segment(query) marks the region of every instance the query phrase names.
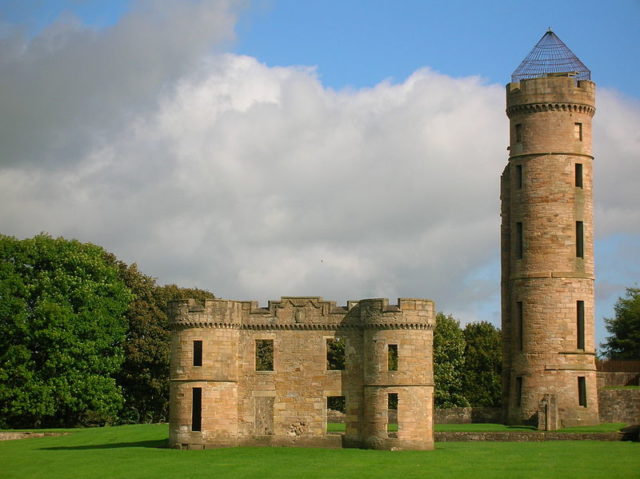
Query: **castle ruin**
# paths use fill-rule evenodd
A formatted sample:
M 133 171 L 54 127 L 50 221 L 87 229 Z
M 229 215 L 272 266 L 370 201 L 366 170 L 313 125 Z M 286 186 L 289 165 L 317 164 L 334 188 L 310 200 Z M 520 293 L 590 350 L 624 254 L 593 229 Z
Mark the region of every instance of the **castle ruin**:
M 433 449 L 432 417 L 433 395 L 432 343 L 435 314 L 433 301 L 401 298 L 396 305 L 389 305 L 387 299 L 366 299 L 341 307 L 317 297 L 284 297 L 262 309 L 254 302 L 208 300 L 202 305 L 192 301 L 171 302 L 172 334 L 171 352 L 170 443 L 172 447 L 193 449 L 245 445 L 287 446 L 362 447 L 381 449 Z M 332 401 L 344 402 L 346 429 L 344 435 L 327 432 L 327 412 Z M 397 411 L 397 431 L 390 430 L 390 402 Z
M 200 304 L 190 300 L 171 303 L 170 446 L 191 449 L 245 445 L 360 447 L 384 449 L 433 449 L 433 354 L 434 302 L 421 299 L 399 299 L 397 305 L 389 305 L 387 299 L 364 299 L 339 307 L 318 297 L 284 297 L 262 309 L 254 302 L 213 299 Z M 589 71 L 554 33 L 549 30 L 515 72 L 507 88 L 507 112 L 510 122 L 509 160 L 501 179 L 502 322 L 503 340 L 503 400 L 505 421 L 511 424 L 536 423 L 540 429 L 599 423 L 594 336 L 594 294 L 591 120 L 595 111 L 595 87 Z M 327 412 L 334 401 L 345 403 L 345 435 L 327 432 Z M 391 430 L 391 404 L 397 408 L 397 431 Z

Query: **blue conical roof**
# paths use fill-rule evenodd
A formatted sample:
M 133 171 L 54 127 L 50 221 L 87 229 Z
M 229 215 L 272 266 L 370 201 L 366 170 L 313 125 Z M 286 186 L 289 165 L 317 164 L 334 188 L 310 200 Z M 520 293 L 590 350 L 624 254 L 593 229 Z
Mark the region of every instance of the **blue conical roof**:
M 590 80 L 591 76 L 591 72 L 559 38 L 550 28 L 518 67 L 512 74 L 512 82 L 518 82 L 524 79 L 543 77 L 552 74 L 566 73 L 570 74 L 579 80 Z

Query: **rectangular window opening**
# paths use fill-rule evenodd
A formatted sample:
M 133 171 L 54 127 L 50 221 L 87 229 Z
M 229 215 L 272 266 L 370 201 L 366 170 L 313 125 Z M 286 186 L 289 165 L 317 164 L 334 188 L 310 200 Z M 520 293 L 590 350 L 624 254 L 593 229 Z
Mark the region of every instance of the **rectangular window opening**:
M 515 127 L 515 129 L 516 143 L 521 143 L 522 141 L 522 124 L 516 124 Z
M 583 165 L 580 163 L 576 163 L 575 166 L 575 187 L 582 188 L 583 188 Z
M 516 222 L 516 255 L 517 259 L 522 259 L 524 250 L 523 226 L 523 222 Z
M 586 382 L 586 378 L 584 377 L 578 377 L 578 388 L 579 402 L 579 406 L 587 407 L 587 399 Z
M 516 165 L 516 185 L 517 189 L 522 189 L 523 185 L 523 166 L 521 165 Z
M 326 338 L 326 358 L 327 370 L 345 370 L 345 341 L 341 338 Z
M 387 431 L 389 437 L 397 437 L 397 432 L 399 429 L 398 416 L 398 412 L 399 402 L 398 393 L 388 393 L 387 398 L 388 419 L 387 424 Z
M 256 371 L 274 371 L 274 355 L 273 340 L 264 339 L 260 339 L 255 341 L 255 357 Z
M 193 343 L 193 366 L 202 366 L 202 341 L 200 340 L 194 340 Z
M 577 349 L 585 349 L 585 322 L 584 313 L 584 301 L 577 301 Z
M 327 396 L 327 405 L 326 412 L 327 416 L 326 420 L 327 426 L 327 432 L 332 433 L 339 433 L 345 431 L 345 414 L 346 410 L 345 405 L 346 403 L 345 396 Z
M 389 371 L 398 371 L 398 344 L 388 344 L 388 358 L 387 365 Z
M 584 258 L 584 226 L 582 221 L 576 221 L 576 257 L 580 258 Z
M 192 412 L 191 431 L 201 431 L 202 404 L 202 388 L 192 388 Z
M 582 123 L 575 123 L 574 125 L 574 129 L 575 139 L 579 141 L 582 141 L 583 139 L 583 134 Z
M 517 324 L 518 346 L 520 351 L 522 351 L 524 342 L 523 340 L 524 328 L 524 315 L 523 302 L 519 301 L 517 304 Z
M 515 394 L 516 398 L 516 404 L 519 408 L 522 404 L 523 382 L 523 377 L 516 377 L 516 382 L 515 386 L 516 386 Z

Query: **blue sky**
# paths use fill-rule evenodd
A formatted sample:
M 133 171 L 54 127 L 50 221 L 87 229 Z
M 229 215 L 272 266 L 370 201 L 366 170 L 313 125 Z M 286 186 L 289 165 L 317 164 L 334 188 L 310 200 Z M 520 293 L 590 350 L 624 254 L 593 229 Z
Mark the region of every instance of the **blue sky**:
M 640 149 L 640 0 L 537 2 L 330 0 L 61 1 L 0 1 L 0 101 L 6 114 L 0 127 L 0 221 L 4 233 L 26 238 L 41 231 L 98 243 L 162 281 L 206 288 L 225 298 L 266 300 L 285 295 L 315 294 L 337 301 L 375 296 L 427 296 L 464 321 L 487 320 L 499 324 L 498 177 L 507 160 L 503 88 L 515 68 L 550 26 L 590 69 L 599 89 L 596 122 L 596 247 L 598 309 L 596 313 L 598 342 L 605 336 L 602 317 L 611 315 L 614 301 L 640 277 L 640 261 L 629 254 L 640 246 L 640 227 L 637 153 Z M 461 142 L 458 129 L 467 136 L 470 127 L 478 132 Z

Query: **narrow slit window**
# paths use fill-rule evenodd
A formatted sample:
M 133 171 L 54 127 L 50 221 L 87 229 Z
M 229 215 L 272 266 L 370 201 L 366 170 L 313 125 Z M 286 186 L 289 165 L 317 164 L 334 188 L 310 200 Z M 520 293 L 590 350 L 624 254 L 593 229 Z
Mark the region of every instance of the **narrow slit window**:
M 524 315 L 523 302 L 519 301 L 517 304 L 517 324 L 518 346 L 520 351 L 524 350 L 523 349 L 524 341 Z
M 255 357 L 256 371 L 273 371 L 274 367 L 273 340 L 264 339 L 260 339 L 255 341 Z
M 522 404 L 523 382 L 523 377 L 516 377 L 515 392 L 516 400 L 516 404 L 519 408 Z
M 583 188 L 583 164 L 579 163 L 575 163 L 575 187 L 582 188 Z
M 328 338 L 326 341 L 326 358 L 327 370 L 345 370 L 345 343 L 343 339 L 339 338 Z
M 399 401 L 398 393 L 388 393 L 387 400 L 388 417 L 387 426 L 387 430 L 389 437 L 397 437 L 397 432 L 399 429 L 398 415 Z
M 584 225 L 582 221 L 576 221 L 576 257 L 580 258 L 584 258 Z
M 524 250 L 523 226 L 523 222 L 516 222 L 516 256 L 518 259 L 522 259 Z
M 194 340 L 193 343 L 193 366 L 202 366 L 202 341 L 200 340 Z
M 522 189 L 523 185 L 523 166 L 521 165 L 516 165 L 516 185 L 517 189 Z
M 192 412 L 191 431 L 201 431 L 202 405 L 202 388 L 192 388 Z
M 579 141 L 582 141 L 583 139 L 583 134 L 582 123 L 575 123 L 574 125 L 574 129 L 575 139 Z
M 586 378 L 584 377 L 578 377 L 578 390 L 579 402 L 579 406 L 587 407 L 587 399 L 586 382 Z
M 398 371 L 398 344 L 388 344 L 387 366 L 389 371 Z
M 516 124 L 515 127 L 515 135 L 516 143 L 521 143 L 522 141 L 522 124 Z
M 585 350 L 585 329 L 584 306 L 584 301 L 577 301 L 577 348 Z

